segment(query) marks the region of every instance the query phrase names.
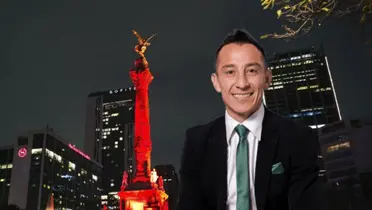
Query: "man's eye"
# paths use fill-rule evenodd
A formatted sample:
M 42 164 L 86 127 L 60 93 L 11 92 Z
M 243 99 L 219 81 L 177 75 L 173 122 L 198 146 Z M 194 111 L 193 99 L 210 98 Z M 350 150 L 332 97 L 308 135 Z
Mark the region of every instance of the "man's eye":
M 250 69 L 249 68 L 248 73 L 252 74 L 253 73 L 257 73 L 257 70 L 255 69 Z
M 235 72 L 233 70 L 230 70 L 226 71 L 226 74 L 233 74 Z

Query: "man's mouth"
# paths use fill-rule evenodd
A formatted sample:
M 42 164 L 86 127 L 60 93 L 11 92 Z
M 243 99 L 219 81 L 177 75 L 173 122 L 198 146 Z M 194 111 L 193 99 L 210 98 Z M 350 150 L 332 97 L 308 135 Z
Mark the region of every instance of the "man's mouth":
M 232 94 L 235 98 L 242 99 L 247 98 L 253 95 L 254 92 L 249 92 L 251 93 L 236 93 Z

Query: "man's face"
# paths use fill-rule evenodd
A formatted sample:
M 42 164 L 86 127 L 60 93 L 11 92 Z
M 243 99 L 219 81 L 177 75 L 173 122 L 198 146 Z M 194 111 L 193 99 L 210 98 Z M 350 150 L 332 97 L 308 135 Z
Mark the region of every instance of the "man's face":
M 212 74 L 211 79 L 214 87 L 217 92 L 221 93 L 223 101 L 226 105 L 227 111 L 231 117 L 238 121 L 242 122 L 258 109 L 261 106 L 264 89 L 268 88 L 272 78 L 271 72 L 266 68 L 262 54 L 254 45 L 248 44 L 240 44 L 233 43 L 226 45 L 222 48 L 217 57 L 216 68 L 216 73 Z

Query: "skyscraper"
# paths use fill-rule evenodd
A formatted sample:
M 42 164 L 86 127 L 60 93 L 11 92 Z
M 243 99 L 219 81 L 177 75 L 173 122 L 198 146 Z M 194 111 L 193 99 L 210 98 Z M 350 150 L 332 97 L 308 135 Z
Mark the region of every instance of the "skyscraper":
M 314 47 L 306 50 L 294 52 L 289 52 L 281 54 L 274 54 L 269 60 L 269 69 L 272 71 L 273 79 L 271 87 L 265 93 L 264 102 L 269 109 L 281 115 L 292 119 L 313 128 L 318 128 L 330 123 L 341 120 L 341 116 L 336 94 L 327 58 L 324 53 L 324 49 L 315 49 Z
M 13 157 L 14 147 L 12 146 L 8 146 L 0 148 L 0 208 L 7 205 L 8 203 L 9 191 L 11 179 L 11 174 L 13 166 Z
M 372 158 L 372 144 L 370 140 L 372 137 L 372 119 L 364 118 L 366 119 L 346 120 L 339 121 L 327 125 L 319 129 L 320 141 L 322 148 L 327 178 L 331 188 L 329 191 L 329 197 L 325 198 L 329 202 L 333 209 L 341 209 L 345 206 L 349 206 L 353 203 L 359 205 L 365 198 L 362 191 L 369 187 L 368 181 L 372 167 L 372 162 L 370 161 Z M 371 205 L 369 208 L 364 208 L 360 206 L 353 206 L 349 209 L 371 209 Z
M 103 182 L 102 204 L 106 204 L 109 209 L 116 208 L 118 200 L 117 193 L 120 188 L 122 180 L 123 172 L 127 171 L 131 180 L 134 168 L 133 134 L 135 93 L 135 88 L 130 87 L 128 88 L 94 93 L 88 94 L 86 125 L 85 152 L 103 165 L 103 170 L 102 177 L 104 177 Z
M 73 145 L 66 142 L 52 131 L 48 126 L 45 130 L 30 132 L 19 137 L 13 149 L 12 164 L 7 164 L 7 167 L 12 166 L 8 203 L 16 205 L 25 210 L 41 210 L 46 209 L 48 199 L 53 195 L 54 197 L 54 205 L 56 209 L 72 209 L 81 210 L 85 209 L 100 210 L 101 189 L 101 176 L 102 166 L 78 149 Z

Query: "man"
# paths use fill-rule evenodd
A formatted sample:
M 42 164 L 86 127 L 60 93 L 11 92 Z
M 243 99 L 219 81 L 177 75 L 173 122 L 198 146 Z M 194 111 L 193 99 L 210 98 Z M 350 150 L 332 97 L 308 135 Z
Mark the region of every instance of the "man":
M 178 206 L 178 210 L 287 210 L 316 210 L 320 209 L 318 173 L 319 169 L 317 156 L 319 151 L 317 135 L 309 128 L 296 124 L 269 111 L 262 103 L 264 90 L 268 88 L 272 80 L 272 75 L 267 65 L 264 50 L 248 33 L 242 30 L 236 30 L 235 32 L 227 36 L 217 51 L 216 56 L 215 72 L 211 76 L 212 83 L 216 91 L 221 94 L 226 110 L 225 115 L 205 125 L 197 126 L 187 130 L 185 143 L 181 160 L 181 188 Z

